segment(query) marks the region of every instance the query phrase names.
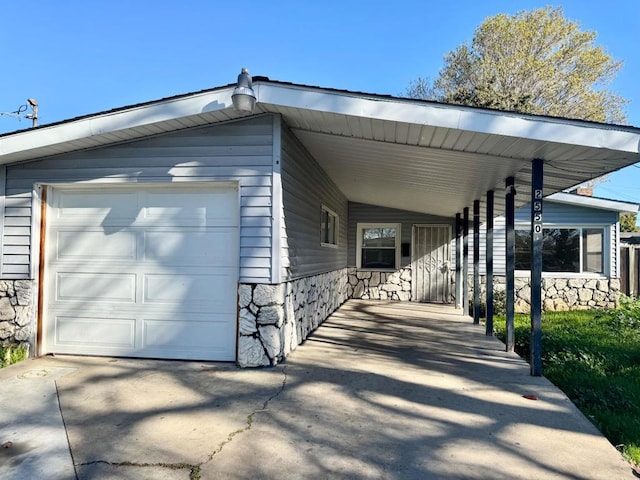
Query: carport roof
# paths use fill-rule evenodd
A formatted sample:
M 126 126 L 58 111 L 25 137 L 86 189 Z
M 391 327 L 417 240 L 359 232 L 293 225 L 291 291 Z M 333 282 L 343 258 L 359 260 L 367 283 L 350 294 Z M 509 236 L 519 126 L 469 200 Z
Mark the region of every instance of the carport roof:
M 496 215 L 502 210 L 505 178 L 515 176 L 518 206 L 530 201 L 531 160 L 538 157 L 545 161 L 544 194 L 548 195 L 640 161 L 640 132 L 638 128 L 515 113 L 273 81 L 265 77 L 253 77 L 257 103 L 254 115 L 268 113 L 280 114 L 285 123 L 351 201 L 452 217 L 477 199 L 482 200 L 488 190 L 496 190 Z M 140 139 L 147 136 L 238 119 L 248 115 L 234 109 L 231 100 L 234 84 L 125 107 L 0 136 L 0 165 Z

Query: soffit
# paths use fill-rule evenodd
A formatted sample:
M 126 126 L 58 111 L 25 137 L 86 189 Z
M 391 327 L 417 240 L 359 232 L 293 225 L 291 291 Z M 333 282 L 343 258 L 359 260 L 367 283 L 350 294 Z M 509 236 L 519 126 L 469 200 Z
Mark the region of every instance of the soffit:
M 494 190 L 497 214 L 503 210 L 505 179 L 513 175 L 516 182 L 516 204 L 521 205 L 530 202 L 531 162 L 535 157 L 544 159 L 544 195 L 549 195 L 640 161 L 639 153 L 535 138 L 527 138 L 398 121 L 273 105 L 260 104 L 261 111 L 280 114 L 295 135 L 344 193 L 350 201 L 373 204 L 451 217 L 472 205 L 475 199 L 480 199 L 483 212 L 487 190 Z M 594 127 L 594 136 L 603 132 Z

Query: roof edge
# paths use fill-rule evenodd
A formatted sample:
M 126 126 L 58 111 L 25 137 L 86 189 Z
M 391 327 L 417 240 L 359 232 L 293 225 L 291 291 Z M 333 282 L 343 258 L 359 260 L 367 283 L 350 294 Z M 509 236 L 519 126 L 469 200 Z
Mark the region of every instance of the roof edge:
M 545 199 L 553 202 L 599 209 L 606 210 L 635 213 L 639 211 L 640 205 L 635 203 L 597 197 L 586 196 L 562 192 L 558 192 L 547 197 Z
M 160 122 L 232 108 L 232 86 L 226 86 L 200 92 L 172 97 L 107 111 L 52 124 L 46 124 L 32 129 L 22 130 L 6 135 L 0 136 L 0 164 L 3 157 L 12 154 L 60 144 L 70 143 L 78 140 L 135 128 L 148 126 Z
M 302 109 L 342 115 L 474 132 L 484 134 L 543 141 L 625 152 L 636 155 L 640 153 L 640 128 L 604 124 L 508 112 L 432 102 L 325 89 L 271 81 L 255 82 L 258 102 L 264 105 Z

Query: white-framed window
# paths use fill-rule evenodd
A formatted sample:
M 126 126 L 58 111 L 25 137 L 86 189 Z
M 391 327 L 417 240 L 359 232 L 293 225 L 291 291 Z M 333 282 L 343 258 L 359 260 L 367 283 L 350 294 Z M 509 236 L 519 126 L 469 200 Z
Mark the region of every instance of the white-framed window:
M 339 218 L 337 214 L 326 206 L 322 205 L 321 214 L 321 246 L 337 247 L 338 243 L 338 238 Z
M 545 226 L 543 230 L 542 261 L 544 273 L 588 274 L 605 275 L 608 267 L 605 253 L 607 241 L 607 230 L 601 226 L 586 226 L 582 227 L 570 226 Z M 531 269 L 531 231 L 529 225 L 525 226 L 516 226 L 515 235 L 515 269 L 526 271 Z
M 357 223 L 357 253 L 356 255 L 357 267 L 363 269 L 386 270 L 396 270 L 400 267 L 401 228 L 401 224 L 380 223 L 382 224 L 370 223 Z

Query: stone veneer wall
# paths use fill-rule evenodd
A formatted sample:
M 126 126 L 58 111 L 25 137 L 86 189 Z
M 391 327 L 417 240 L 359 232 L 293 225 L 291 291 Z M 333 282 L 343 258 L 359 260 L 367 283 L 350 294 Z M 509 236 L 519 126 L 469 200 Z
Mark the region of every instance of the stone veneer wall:
M 243 367 L 251 367 L 275 365 L 285 357 L 301 343 L 332 313 L 349 298 L 347 279 L 347 268 L 275 285 L 257 284 L 239 284 L 239 309 L 238 364 Z
M 600 308 L 614 308 L 618 306 L 620 295 L 620 279 L 559 278 L 547 278 L 542 279 L 542 298 L 544 311 L 561 311 Z M 515 277 L 515 313 L 530 313 L 531 292 L 530 279 L 526 277 Z M 495 276 L 494 281 L 494 291 L 499 292 L 504 292 L 506 288 L 506 276 Z M 481 298 L 485 298 L 486 290 L 486 277 L 480 276 L 480 292 Z M 472 275 L 469 279 L 470 294 L 469 298 L 473 300 L 473 279 Z
M 406 267 L 394 272 L 360 271 L 353 267 L 348 270 L 348 294 L 349 298 L 380 300 L 410 301 L 412 296 L 412 272 L 410 267 Z
M 35 341 L 34 319 L 33 280 L 0 280 L 0 344 L 21 344 L 27 346 L 33 345 Z

